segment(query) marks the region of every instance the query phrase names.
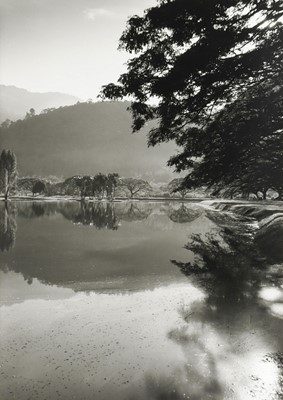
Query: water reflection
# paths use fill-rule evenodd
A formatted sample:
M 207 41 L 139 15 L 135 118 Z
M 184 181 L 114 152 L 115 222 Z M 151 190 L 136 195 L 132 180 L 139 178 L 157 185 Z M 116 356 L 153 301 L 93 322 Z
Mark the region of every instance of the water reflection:
M 148 218 L 151 214 L 153 210 L 153 205 L 149 203 L 138 203 L 128 202 L 117 207 L 117 212 L 120 220 L 129 222 L 142 221 Z
M 209 218 L 217 221 L 217 230 L 205 233 L 204 235 L 192 234 L 190 240 L 184 247 L 194 254 L 194 261 L 184 262 L 172 260 L 172 263 L 180 269 L 182 273 L 190 278 L 196 285 L 207 293 L 206 307 L 204 320 L 210 320 L 215 317 L 220 318 L 224 315 L 228 322 L 236 319 L 236 313 L 240 314 L 248 307 L 250 309 L 256 305 L 260 288 L 268 282 L 266 272 L 268 265 L 268 260 L 261 255 L 253 240 L 253 229 L 250 225 L 241 223 L 243 221 L 233 219 L 227 214 L 225 218 L 225 223 L 220 222 L 218 213 L 208 212 Z M 199 317 L 203 312 L 203 308 L 199 313 Z M 193 314 L 196 315 L 196 309 Z
M 217 222 L 217 229 L 202 235 L 193 233 L 184 248 L 194 253 L 194 260 L 185 263 L 172 259 L 172 264 L 178 267 L 184 275 L 188 276 L 191 282 L 206 293 L 205 301 L 196 301 L 188 307 L 183 306 L 178 310 L 183 322 L 182 326 L 169 332 L 168 337 L 180 346 L 187 359 L 187 363 L 182 372 L 188 379 L 198 383 L 197 390 L 188 391 L 188 398 L 205 399 L 227 399 L 223 389 L 227 382 L 231 385 L 229 374 L 235 360 L 235 355 L 241 355 L 246 357 L 249 367 L 241 366 L 243 373 L 242 381 L 237 381 L 240 377 L 235 377 L 233 390 L 235 398 L 247 398 L 254 397 L 261 399 L 266 399 L 266 377 L 275 375 L 273 359 L 282 370 L 282 360 L 280 356 L 283 344 L 282 335 L 275 333 L 283 331 L 279 313 L 270 312 L 272 308 L 260 301 L 259 294 L 266 300 L 283 301 L 282 289 L 279 281 L 271 283 L 270 277 L 267 272 L 269 267 L 269 261 L 263 257 L 254 243 L 253 236 L 253 228 L 248 224 L 244 224 L 227 215 L 224 221 L 220 214 L 209 211 L 207 215 L 212 220 Z M 276 378 L 269 389 L 276 399 L 281 398 L 282 392 L 278 387 Z M 278 350 L 273 353 L 273 358 L 268 357 L 264 349 L 267 343 L 272 343 L 272 348 Z M 251 365 L 247 359 L 254 357 L 250 344 L 251 340 L 256 352 L 261 354 L 261 359 L 253 360 Z M 244 391 L 250 385 L 249 380 L 256 382 L 250 393 Z M 211 336 L 217 337 L 218 343 L 213 342 Z M 272 289 L 267 289 L 266 285 L 272 285 Z
M 204 211 L 200 208 L 188 207 L 183 203 L 177 209 L 172 207 L 168 210 L 168 216 L 173 222 L 178 223 L 188 223 L 193 221 L 199 217 L 203 212 Z
M 180 399 L 206 400 L 279 399 L 282 394 L 282 322 L 267 303 L 279 304 L 282 300 L 280 289 L 276 280 L 270 282 L 270 265 L 253 244 L 253 227 L 228 215 L 203 208 L 199 205 L 134 203 L 128 202 L 115 204 L 84 202 L 62 203 L 17 203 L 17 245 L 1 254 L 0 264 L 2 284 L 9 286 L 4 291 L 8 301 L 2 300 L 1 317 L 6 329 L 0 331 L 1 370 L 5 373 L 5 382 L 0 385 L 0 395 L 25 400 L 30 399 L 35 392 L 38 399 L 72 398 L 97 399 L 173 400 Z M 6 227 L 16 214 L 16 209 L 1 207 L 1 225 Z M 22 283 L 23 277 L 31 286 Z M 190 241 L 182 248 L 189 235 Z
M 41 202 L 35 201 L 33 202 L 21 202 L 13 203 L 13 205 L 17 210 L 17 215 L 20 217 L 31 219 L 32 218 L 37 218 L 45 216 L 50 216 L 54 215 L 57 211 L 58 205 L 56 202 Z
M 149 217 L 154 207 L 151 203 L 145 203 L 123 202 L 125 203 L 95 202 L 82 201 L 80 202 L 25 202 L 14 204 L 14 207 L 18 208 L 18 216 L 26 218 L 35 218 L 45 216 L 49 216 L 60 213 L 68 220 L 76 224 L 81 224 L 95 227 L 98 229 L 105 229 L 118 230 L 120 221 L 132 222 L 145 220 Z M 171 207 L 168 211 L 168 213 L 172 211 Z
M 94 203 L 85 202 L 81 202 L 79 210 L 71 210 L 64 207 L 60 211 L 65 218 L 70 219 L 73 223 L 77 224 L 81 224 L 95 227 L 98 229 L 105 229 L 118 230 L 118 219 L 116 215 L 114 207 L 112 203 L 105 204 L 96 202 Z
M 16 209 L 15 205 L 11 204 L 4 203 L 0 204 L 0 249 L 3 253 L 3 251 L 9 251 L 15 245 L 16 237 L 17 224 L 16 223 Z
M 261 255 L 258 250 L 254 245 L 251 236 L 250 228 L 246 225 L 244 230 L 242 225 L 237 225 L 234 220 L 231 227 L 226 225 L 216 232 L 208 232 L 204 236 L 192 234 L 190 241 L 184 247 L 193 252 L 195 256 L 194 262 L 183 263 L 172 259 L 172 263 L 178 267 L 186 276 L 197 277 L 198 285 L 202 286 L 205 290 L 211 290 L 211 297 L 215 298 L 214 302 L 217 303 L 217 299 L 226 304 L 227 302 L 234 303 L 248 298 L 254 295 L 258 289 L 258 285 L 262 280 L 262 272 L 266 266 L 266 261 Z
M 18 215 L 18 244 L 10 255 L 5 255 L 0 262 L 0 269 L 5 270 L 9 269 L 22 274 L 29 284 L 35 278 L 44 283 L 70 287 L 77 291 L 82 290 L 94 290 L 120 288 L 130 289 L 149 287 L 154 288 L 157 284 L 179 280 L 184 280 L 181 274 L 171 267 L 170 260 L 172 254 L 180 254 L 179 243 L 184 237 L 184 227 L 170 224 L 170 220 L 167 215 L 172 211 L 172 205 L 165 206 L 160 214 L 158 205 L 148 203 L 126 202 L 116 204 L 101 202 L 18 202 L 10 206 Z M 1 207 L 1 217 L 7 221 L 13 220 L 9 210 Z M 1 245 L 7 249 L 7 241 L 2 234 Z M 171 231 L 159 228 L 169 224 Z M 152 223 L 144 224 L 152 218 Z

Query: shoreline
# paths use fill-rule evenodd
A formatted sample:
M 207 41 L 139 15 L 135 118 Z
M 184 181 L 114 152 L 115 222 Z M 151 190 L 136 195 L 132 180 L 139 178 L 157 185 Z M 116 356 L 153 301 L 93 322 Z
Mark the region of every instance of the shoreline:
M 257 227 L 254 240 L 264 255 L 271 259 L 275 263 L 277 263 L 280 268 L 283 268 L 283 202 L 279 201 L 267 201 L 258 203 L 256 202 L 252 202 L 216 200 L 212 200 L 210 201 L 204 201 L 203 203 L 219 211 L 229 212 L 235 215 L 252 219 L 257 223 Z
M 125 197 L 117 197 L 113 200 L 105 199 L 91 199 L 87 198 L 83 199 L 78 196 L 42 196 L 12 196 L 8 198 L 8 201 L 51 201 L 49 202 L 56 201 L 62 201 L 95 202 L 106 203 L 129 202 L 170 202 L 175 201 L 173 202 L 178 202 L 182 203 L 187 202 L 199 202 L 212 200 L 209 198 L 187 198 L 183 199 L 179 198 L 154 197 L 144 197 L 146 198 L 140 197 L 131 198 Z M 4 197 L 0 196 L 0 201 L 5 201 Z

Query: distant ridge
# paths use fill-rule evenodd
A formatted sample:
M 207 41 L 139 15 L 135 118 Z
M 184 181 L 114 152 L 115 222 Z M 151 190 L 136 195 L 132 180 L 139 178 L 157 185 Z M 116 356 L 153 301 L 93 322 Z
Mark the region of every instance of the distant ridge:
M 30 175 L 54 175 L 68 177 L 79 174 L 93 175 L 99 172 L 107 173 L 112 172 L 117 172 L 122 176 L 139 176 L 145 179 L 159 182 L 171 180 L 174 176 L 166 165 L 167 160 L 175 151 L 176 146 L 172 143 L 167 143 L 148 149 L 146 133 L 149 129 L 149 125 L 143 133 L 131 134 L 131 115 L 127 108 L 130 104 L 126 102 L 99 102 L 97 103 L 79 103 L 72 106 L 63 107 L 13 123 L 8 129 L 0 129 L 0 147 L 15 151 L 18 159 L 19 172 L 21 176 Z
M 0 122 L 2 122 L 6 119 L 16 120 L 25 116 L 27 111 L 31 108 L 34 108 L 37 113 L 41 112 L 43 109 L 71 105 L 77 103 L 80 99 L 74 96 L 68 94 L 53 92 L 42 93 L 29 91 L 25 89 L 9 85 L 0 85 Z

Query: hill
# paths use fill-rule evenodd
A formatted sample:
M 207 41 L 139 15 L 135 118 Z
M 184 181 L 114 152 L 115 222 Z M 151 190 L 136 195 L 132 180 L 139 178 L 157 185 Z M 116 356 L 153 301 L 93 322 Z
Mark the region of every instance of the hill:
M 0 85 L 0 123 L 7 119 L 15 120 L 24 117 L 30 108 L 34 108 L 37 113 L 41 112 L 43 109 L 71 105 L 76 103 L 80 100 L 77 97 L 62 93 L 51 92 L 45 93 L 37 93 L 13 86 Z
M 16 153 L 18 161 L 18 169 L 21 176 L 30 175 L 44 176 L 53 175 L 68 177 L 75 175 L 93 175 L 101 171 L 102 173 L 117 172 L 122 176 L 139 176 L 147 180 L 168 181 L 173 175 L 171 170 L 166 166 L 166 162 L 175 150 L 175 145 L 171 143 L 166 143 L 153 148 L 147 148 L 146 129 L 143 133 L 131 134 L 131 114 L 127 109 L 129 102 L 100 102 L 98 103 L 79 103 L 75 105 L 60 108 L 12 123 L 9 128 L 0 130 L 0 140 L 1 148 L 10 149 Z

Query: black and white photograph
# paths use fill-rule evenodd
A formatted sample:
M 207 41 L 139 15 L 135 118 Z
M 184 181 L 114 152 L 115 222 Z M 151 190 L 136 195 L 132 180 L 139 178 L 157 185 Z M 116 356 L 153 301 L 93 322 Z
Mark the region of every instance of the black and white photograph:
M 283 0 L 0 0 L 0 400 L 283 400 Z

